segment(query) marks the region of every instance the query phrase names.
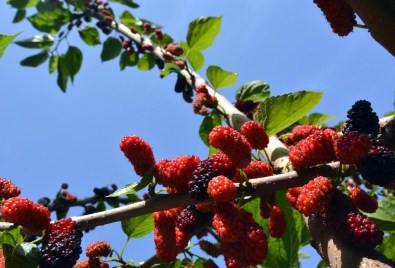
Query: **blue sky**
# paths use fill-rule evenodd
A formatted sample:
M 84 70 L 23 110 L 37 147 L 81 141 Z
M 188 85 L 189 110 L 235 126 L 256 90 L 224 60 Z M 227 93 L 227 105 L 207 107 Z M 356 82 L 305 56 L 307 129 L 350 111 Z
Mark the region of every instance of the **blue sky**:
M 119 70 L 118 60 L 100 63 L 100 47 L 89 47 L 79 40 L 78 34 L 74 31 L 69 40 L 70 44 L 80 47 L 84 54 L 83 66 L 75 79 L 74 85 L 69 84 L 67 94 L 62 93 L 56 86 L 56 74 L 48 75 L 48 64 L 35 68 L 20 67 L 19 61 L 37 52 L 12 45 L 8 48 L 0 61 L 0 120 L 2 127 L 0 134 L 0 177 L 11 179 L 22 188 L 22 195 L 35 200 L 43 196 L 54 197 L 62 182 L 69 182 L 70 191 L 80 197 L 91 196 L 93 187 L 101 187 L 115 183 L 120 186 L 138 180 L 132 168 L 119 150 L 119 143 L 124 135 L 139 135 L 152 145 L 157 160 L 191 154 L 204 158 L 207 154 L 207 150 L 197 134 L 202 118 L 193 114 L 191 105 L 185 103 L 180 95 L 174 93 L 175 76 L 160 79 L 158 71 L 143 72 L 136 69 Z M 327 123 L 333 124 L 346 119 L 346 113 L 353 103 L 360 99 L 368 99 L 380 118 L 385 113 L 393 110 L 395 83 L 395 63 L 392 56 L 372 39 L 366 30 L 357 28 L 349 37 L 341 38 L 333 34 L 321 12 L 312 1 L 299 2 L 290 0 L 278 1 L 186 1 L 145 1 L 139 9 L 131 10 L 134 16 L 147 19 L 164 26 L 164 31 L 177 40 L 185 39 L 189 21 L 201 16 L 222 16 L 222 29 L 212 47 L 205 51 L 206 66 L 217 65 L 240 74 L 235 86 L 220 91 L 232 102 L 236 91 L 242 84 L 255 80 L 267 81 L 270 85 L 272 96 L 300 90 L 325 91 L 321 102 L 313 111 L 339 116 Z M 0 5 L 2 16 L 0 34 L 13 34 L 23 31 L 18 40 L 28 38 L 36 34 L 27 21 L 17 24 L 11 24 L 14 11 L 2 1 Z M 117 222 L 86 234 L 84 240 L 85 245 L 99 239 L 108 241 L 120 250 L 124 236 Z M 127 256 L 141 262 L 155 253 L 151 235 L 146 239 L 132 241 L 127 251 Z M 314 257 L 304 263 L 304 267 L 309 267 L 318 260 Z M 122 8 L 112 3 L 119 16 Z M 73 210 L 76 216 L 81 210 Z M 65 44 L 61 49 L 68 49 Z

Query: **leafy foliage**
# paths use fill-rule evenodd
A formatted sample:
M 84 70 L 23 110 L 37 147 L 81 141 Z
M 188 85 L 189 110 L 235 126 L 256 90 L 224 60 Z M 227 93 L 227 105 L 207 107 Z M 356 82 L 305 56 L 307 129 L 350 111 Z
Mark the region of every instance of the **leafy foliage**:
M 4 52 L 7 47 L 20 33 L 13 35 L 4 35 L 0 34 L 0 60 Z
M 206 74 L 208 79 L 215 89 L 225 88 L 231 86 L 237 81 L 238 75 L 239 74 L 223 70 L 221 67 L 215 66 L 209 66 L 206 71 Z

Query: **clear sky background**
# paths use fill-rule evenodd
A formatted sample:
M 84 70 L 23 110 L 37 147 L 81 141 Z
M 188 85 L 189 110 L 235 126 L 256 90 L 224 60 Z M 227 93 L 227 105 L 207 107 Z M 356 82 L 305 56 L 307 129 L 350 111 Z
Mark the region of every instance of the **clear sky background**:
M 62 93 L 56 84 L 56 74 L 49 75 L 47 62 L 38 68 L 26 68 L 19 65 L 19 61 L 38 52 L 13 45 L 8 47 L 0 62 L 0 177 L 11 179 L 22 188 L 22 195 L 36 200 L 43 196 L 54 197 L 62 182 L 69 182 L 71 192 L 79 197 L 91 196 L 95 187 L 101 187 L 115 183 L 120 186 L 139 179 L 119 149 L 119 141 L 126 135 L 139 135 L 152 145 L 157 160 L 192 154 L 205 158 L 208 150 L 198 137 L 198 128 L 203 118 L 193 114 L 191 105 L 184 102 L 180 94 L 174 94 L 175 75 L 160 80 L 158 71 L 143 72 L 130 68 L 120 72 L 117 59 L 102 64 L 100 58 L 101 46 L 89 47 L 79 39 L 78 33 L 74 32 L 69 39 L 70 44 L 77 46 L 84 52 L 83 63 L 73 85 L 69 84 L 67 94 Z M 320 11 L 312 1 L 275 0 L 193 1 L 174 0 L 170 1 L 139 1 L 142 7 L 131 11 L 134 16 L 147 19 L 164 26 L 164 32 L 168 33 L 176 40 L 185 40 L 189 22 L 200 16 L 222 16 L 222 29 L 212 47 L 205 51 L 206 65 L 217 65 L 227 70 L 239 73 L 239 79 L 234 87 L 220 91 L 233 103 L 236 90 L 243 84 L 256 79 L 270 83 L 272 96 L 300 90 L 325 91 L 321 102 L 313 111 L 339 116 L 327 123 L 331 125 L 346 119 L 346 112 L 356 100 L 368 99 L 379 117 L 393 109 L 395 83 L 395 60 L 389 53 L 372 39 L 367 30 L 357 28 L 347 37 L 341 38 L 331 32 L 329 25 Z M 23 31 L 18 40 L 26 39 L 38 34 L 27 21 L 17 24 L 11 24 L 15 11 L 1 1 L 0 6 L 1 21 L 0 34 L 13 34 Z M 96 240 L 106 240 L 119 250 L 125 238 L 120 228 L 120 223 L 115 223 L 86 234 L 83 240 L 83 247 Z M 154 254 L 154 246 L 151 233 L 148 238 L 132 241 L 125 254 L 139 263 Z M 303 267 L 312 267 L 319 259 L 314 257 L 303 262 Z M 123 8 L 112 3 L 118 16 Z M 79 215 L 82 210 L 72 210 L 73 215 Z M 315 252 L 310 249 L 305 249 L 310 255 Z M 65 44 L 61 49 L 68 49 Z

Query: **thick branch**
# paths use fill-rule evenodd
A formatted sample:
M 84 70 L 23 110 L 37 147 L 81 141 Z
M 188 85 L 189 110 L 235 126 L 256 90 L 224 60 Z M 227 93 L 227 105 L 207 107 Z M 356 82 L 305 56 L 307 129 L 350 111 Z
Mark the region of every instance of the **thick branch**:
M 346 0 L 352 8 L 365 24 L 368 28 L 370 33 L 375 40 L 380 44 L 390 53 L 395 57 L 395 1 L 393 0 Z

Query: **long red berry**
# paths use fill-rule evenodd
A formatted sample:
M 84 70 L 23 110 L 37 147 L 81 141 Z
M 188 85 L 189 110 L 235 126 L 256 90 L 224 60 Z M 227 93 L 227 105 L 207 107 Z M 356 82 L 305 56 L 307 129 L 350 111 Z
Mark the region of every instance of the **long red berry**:
M 8 199 L 14 197 L 19 196 L 20 192 L 21 192 L 19 187 L 15 186 L 11 181 L 4 178 L 0 178 L 0 200 L 1 198 Z
M 128 159 L 134 167 L 136 174 L 143 177 L 147 172 L 151 171 L 155 164 L 155 161 L 152 149 L 150 145 L 138 136 L 125 136 L 122 140 L 120 144 L 120 149 Z
M 251 159 L 251 146 L 245 137 L 235 130 L 229 127 L 223 126 L 217 126 L 210 132 L 209 137 L 209 143 L 214 147 L 219 149 L 225 153 L 232 161 L 237 167 L 244 168 L 250 163 Z
M 262 149 L 266 148 L 269 142 L 269 138 L 266 132 L 264 127 L 259 123 L 254 121 L 251 121 L 244 123 L 242 127 L 240 129 L 241 133 L 245 136 L 252 147 L 254 149 L 258 149 L 262 150 Z
M 347 132 L 336 140 L 334 144 L 335 153 L 340 162 L 347 164 L 354 164 L 363 157 L 367 155 L 372 145 L 368 134 L 360 133 L 353 131 Z
M 260 214 L 263 218 L 267 219 L 269 218 L 272 207 L 276 205 L 276 198 L 274 193 L 266 195 L 262 195 L 260 198 Z
M 1 213 L 4 220 L 20 225 L 32 232 L 36 232 L 41 231 L 45 229 L 49 226 L 50 222 L 50 212 L 47 207 L 45 207 L 26 198 L 14 197 L 6 200 L 3 204 L 1 208 Z
M 107 257 L 111 254 L 112 250 L 110 244 L 104 241 L 100 241 L 92 243 L 86 247 L 86 256 L 91 259 L 103 256 L 103 257 Z
M 159 260 L 166 262 L 171 262 L 175 260 L 177 255 L 176 229 L 177 210 L 175 209 L 170 209 L 153 213 L 155 227 L 154 232 L 154 238 L 156 254 Z
M 157 182 L 163 186 L 173 188 L 177 193 L 184 192 L 189 190 L 188 184 L 192 179 L 192 174 L 200 162 L 200 159 L 196 156 L 179 156 L 172 160 L 163 159 L 156 163 L 154 171 L 154 174 Z
M 248 166 L 243 169 L 244 173 L 247 175 L 248 179 L 258 178 L 263 177 L 265 177 L 273 175 L 273 168 L 267 163 L 262 161 L 252 160 Z
M 369 195 L 359 187 L 353 187 L 350 192 L 349 196 L 351 197 L 353 203 L 360 209 L 365 212 L 369 213 L 373 213 L 377 210 L 378 206 L 378 202 L 377 199 L 372 196 Z
M 200 240 L 199 243 L 199 245 L 201 249 L 202 250 L 209 255 L 215 258 L 222 254 L 221 253 L 221 252 L 218 246 L 217 246 L 211 242 L 206 240 Z
M 220 202 L 229 202 L 235 197 L 236 193 L 236 187 L 234 183 L 228 178 L 224 176 L 219 176 L 215 177 L 209 182 L 207 191 L 209 196 L 213 198 L 215 201 Z
M 272 237 L 279 238 L 283 236 L 286 230 L 286 221 L 285 216 L 283 210 L 279 207 L 274 205 L 270 213 L 268 226 L 270 234 Z
M 239 238 L 242 232 L 242 224 L 240 214 L 238 208 L 232 204 L 228 203 L 218 203 L 216 208 L 214 212 L 214 216 L 213 218 L 212 225 L 216 230 L 218 234 L 222 241 L 229 242 L 236 242 Z

